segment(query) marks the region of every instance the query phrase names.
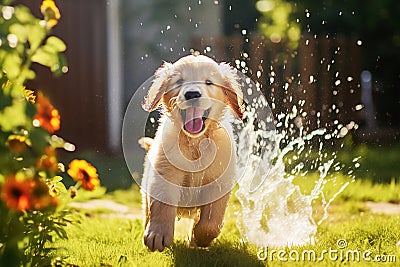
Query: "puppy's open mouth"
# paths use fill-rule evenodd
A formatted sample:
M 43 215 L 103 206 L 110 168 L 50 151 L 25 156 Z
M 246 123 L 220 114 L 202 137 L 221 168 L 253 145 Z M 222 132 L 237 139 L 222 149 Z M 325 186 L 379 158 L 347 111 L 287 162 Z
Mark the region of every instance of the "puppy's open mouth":
M 201 108 L 193 106 L 191 106 L 181 111 L 182 118 L 184 123 L 184 130 L 191 134 L 196 134 L 202 132 L 205 128 L 205 122 L 209 115 L 210 111 L 210 109 L 205 110 Z

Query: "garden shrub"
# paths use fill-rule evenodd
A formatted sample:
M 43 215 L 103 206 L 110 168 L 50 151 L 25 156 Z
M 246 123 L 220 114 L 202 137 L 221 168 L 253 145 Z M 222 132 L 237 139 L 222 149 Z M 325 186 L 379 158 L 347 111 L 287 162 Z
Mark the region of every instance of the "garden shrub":
M 25 5 L 12 6 L 13 1 L 1 0 L 0 5 L 0 153 L 0 266 L 47 266 L 52 264 L 50 243 L 56 237 L 67 238 L 65 226 L 75 220 L 73 214 L 69 212 L 66 205 L 76 194 L 79 188 L 91 191 L 100 184 L 96 169 L 84 160 L 73 160 L 67 168 L 58 160 L 57 153 L 58 148 L 73 151 L 76 147 L 55 134 L 60 127 L 60 114 L 43 93 L 25 89 L 27 80 L 34 79 L 36 74 L 31 67 L 32 63 L 37 63 L 47 67 L 57 76 L 68 70 L 63 52 L 67 49 L 65 43 L 59 38 L 51 34 L 51 30 L 58 22 L 61 16 L 59 11 L 53 0 L 42 0 L 40 8 L 43 18 L 36 18 Z M 61 172 L 65 172 L 76 181 L 76 185 L 67 189 L 63 183 Z

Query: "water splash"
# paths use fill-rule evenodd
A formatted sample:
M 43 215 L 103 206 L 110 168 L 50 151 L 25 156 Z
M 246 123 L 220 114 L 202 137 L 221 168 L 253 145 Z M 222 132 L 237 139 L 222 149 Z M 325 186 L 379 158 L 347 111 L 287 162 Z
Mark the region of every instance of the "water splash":
M 277 131 L 267 131 L 261 127 L 253 127 L 258 118 L 252 113 L 248 113 L 247 124 L 238 133 L 239 168 L 243 174 L 242 178 L 238 181 L 239 187 L 236 192 L 236 196 L 242 207 L 237 213 L 237 226 L 243 238 L 251 243 L 261 247 L 269 246 L 273 247 L 296 246 L 314 243 L 318 225 L 328 217 L 328 209 L 333 200 L 346 188 L 349 182 L 342 184 L 336 192 L 327 199 L 324 193 L 324 187 L 327 182 L 328 172 L 333 168 L 340 170 L 340 164 L 336 162 L 336 153 L 330 158 L 323 151 L 323 139 L 329 139 L 339 136 L 329 132 L 323 128 L 317 129 L 307 134 L 304 133 L 301 123 L 295 122 L 299 120 L 298 110 L 295 105 L 289 115 L 282 114 L 278 115 Z M 295 177 L 306 173 L 304 161 L 300 160 L 289 172 L 284 158 L 291 153 L 295 154 L 293 158 L 298 159 L 309 154 L 310 144 L 318 142 L 319 156 L 311 168 L 319 173 L 319 177 L 310 193 L 304 193 L 294 182 Z M 260 134 L 268 141 L 262 145 L 265 151 L 259 154 L 255 153 L 247 161 L 239 156 L 244 155 L 250 149 L 257 151 L 260 147 Z M 315 204 L 317 200 L 323 211 L 322 217 L 315 219 Z

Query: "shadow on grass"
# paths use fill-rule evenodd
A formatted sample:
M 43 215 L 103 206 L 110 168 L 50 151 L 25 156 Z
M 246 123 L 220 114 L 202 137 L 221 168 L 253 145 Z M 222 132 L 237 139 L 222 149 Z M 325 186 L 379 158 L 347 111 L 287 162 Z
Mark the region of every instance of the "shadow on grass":
M 250 253 L 245 245 L 235 244 L 229 242 L 217 241 L 213 245 L 207 248 L 188 248 L 184 243 L 176 243 L 171 250 L 174 266 L 189 266 L 193 267 L 200 266 L 259 266 L 264 266 L 261 261 L 259 261 L 255 255 Z

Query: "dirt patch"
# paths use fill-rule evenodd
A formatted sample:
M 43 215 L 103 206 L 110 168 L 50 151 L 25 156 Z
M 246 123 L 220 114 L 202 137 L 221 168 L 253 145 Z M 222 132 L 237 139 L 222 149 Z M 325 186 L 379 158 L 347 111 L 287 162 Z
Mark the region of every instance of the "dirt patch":
M 133 220 L 138 219 L 143 219 L 142 211 L 140 208 L 130 207 L 125 205 L 119 204 L 111 200 L 107 200 L 95 199 L 97 200 L 92 200 L 84 202 L 73 202 L 68 205 L 74 208 L 90 210 L 101 210 L 103 209 L 108 211 L 104 213 L 105 216 L 110 217 L 116 217 L 125 218 Z
M 73 202 L 69 204 L 73 208 L 89 210 L 106 210 L 103 215 L 106 217 L 113 217 L 124 218 L 132 220 L 138 219 L 141 220 L 143 219 L 143 211 L 139 208 L 135 207 L 131 207 L 117 203 L 111 200 L 96 199 L 84 202 Z M 400 204 L 395 204 L 383 202 L 365 202 L 365 205 L 371 212 L 379 214 L 386 214 L 391 215 L 400 214 Z M 187 225 L 192 224 L 183 220 L 178 223 L 186 226 L 183 228 L 191 228 Z
M 365 204 L 366 206 L 371 212 L 381 214 L 387 214 L 391 215 L 396 214 L 400 214 L 400 206 L 399 204 L 395 204 L 383 202 L 366 202 Z

